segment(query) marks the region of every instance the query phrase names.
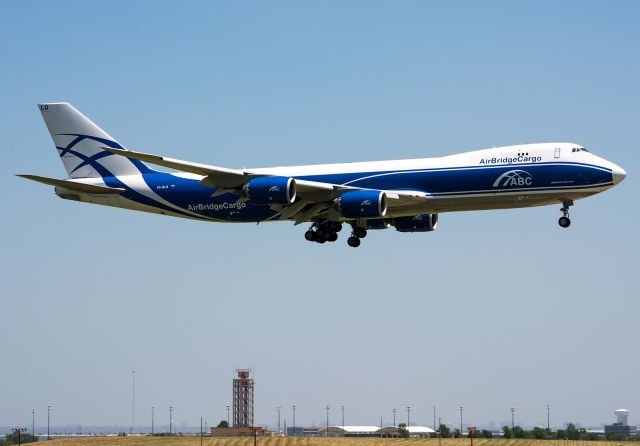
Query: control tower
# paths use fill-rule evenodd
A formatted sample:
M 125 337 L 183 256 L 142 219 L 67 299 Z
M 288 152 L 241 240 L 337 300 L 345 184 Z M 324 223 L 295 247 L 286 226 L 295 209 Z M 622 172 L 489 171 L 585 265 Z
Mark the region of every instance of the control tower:
M 254 379 L 250 377 L 251 369 L 236 369 L 237 377 L 233 379 L 233 427 L 253 427 L 254 423 Z
M 617 417 L 617 422 L 616 424 L 624 426 L 628 425 L 628 421 L 629 411 L 625 409 L 619 409 L 615 411 L 616 419 Z
M 612 434 L 619 434 L 625 437 L 637 436 L 638 432 L 637 427 L 628 425 L 629 410 L 624 409 L 617 409 L 615 413 L 617 421 L 611 425 L 605 425 L 605 435 Z

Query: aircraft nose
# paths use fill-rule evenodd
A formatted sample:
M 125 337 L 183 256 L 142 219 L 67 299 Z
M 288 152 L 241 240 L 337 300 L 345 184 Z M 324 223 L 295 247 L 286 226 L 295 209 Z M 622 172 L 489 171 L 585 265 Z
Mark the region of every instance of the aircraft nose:
M 616 165 L 615 166 L 612 170 L 613 181 L 615 185 L 619 183 L 626 178 L 626 171 L 622 168 Z

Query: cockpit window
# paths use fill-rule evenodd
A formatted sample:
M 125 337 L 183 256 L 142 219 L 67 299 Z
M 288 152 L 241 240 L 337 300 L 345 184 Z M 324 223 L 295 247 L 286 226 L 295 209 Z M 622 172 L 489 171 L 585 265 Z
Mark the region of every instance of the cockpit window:
M 572 148 L 572 152 L 578 152 L 583 151 L 588 152 L 590 151 L 585 148 Z
M 591 152 L 585 148 L 582 148 L 580 149 L 579 150 L 587 152 Z

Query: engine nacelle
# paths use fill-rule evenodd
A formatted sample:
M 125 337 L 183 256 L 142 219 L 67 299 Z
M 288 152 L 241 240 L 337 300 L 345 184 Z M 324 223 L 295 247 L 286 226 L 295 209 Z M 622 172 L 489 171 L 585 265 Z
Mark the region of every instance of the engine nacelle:
M 393 223 L 397 231 L 402 232 L 429 232 L 434 230 L 437 228 L 438 214 L 423 214 L 412 217 L 398 217 L 393 219 Z
M 296 196 L 296 184 L 293 178 L 277 176 L 272 176 L 268 177 L 262 177 L 254 178 L 248 181 L 243 188 L 243 196 L 247 198 L 252 202 L 258 204 L 279 204 L 284 205 L 294 203 Z
M 385 192 L 374 190 L 360 190 L 356 191 L 350 191 L 343 193 L 337 201 L 337 208 L 343 217 L 352 219 L 361 218 L 377 218 L 385 216 L 387 209 L 387 198 Z

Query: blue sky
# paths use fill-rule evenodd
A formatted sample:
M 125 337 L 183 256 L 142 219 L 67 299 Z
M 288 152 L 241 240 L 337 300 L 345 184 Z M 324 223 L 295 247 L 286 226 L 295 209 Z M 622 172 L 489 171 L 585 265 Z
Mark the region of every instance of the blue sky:
M 130 424 L 132 368 L 137 375 L 136 420 L 149 425 L 151 405 L 157 407 L 157 424 L 167 424 L 168 406 L 175 406 L 175 422 L 196 425 L 201 416 L 212 423 L 224 418 L 231 397 L 230 380 L 236 367 L 254 367 L 257 380 L 257 422 L 274 425 L 278 405 L 290 424 L 290 405 L 297 404 L 297 424 L 323 423 L 326 403 L 337 423 L 340 404 L 347 404 L 347 424 L 391 423 L 391 409 L 412 406 L 412 422 L 430 425 L 434 403 L 444 422 L 457 423 L 461 404 L 466 422 L 510 421 L 509 407 L 516 406 L 517 421 L 529 425 L 546 423 L 546 404 L 552 404 L 552 424 L 573 421 L 591 425 L 612 421 L 615 408 L 631 409 L 630 422 L 640 422 L 637 266 L 638 262 L 638 156 L 640 5 L 636 2 L 351 2 L 159 2 L 59 3 L 23 1 L 0 5 L 0 82 L 4 106 L 0 110 L 5 161 L 0 164 L 0 185 L 4 193 L 0 279 L 3 366 L 0 371 L 0 425 L 29 424 L 32 408 L 43 425 L 47 404 L 54 405 L 54 424 Z M 208 224 L 58 200 L 49 188 L 14 177 L 17 172 L 63 177 L 64 171 L 35 104 L 48 101 L 69 101 L 129 148 L 193 161 L 235 167 L 427 157 L 508 144 L 551 141 L 575 141 L 625 168 L 629 177 L 614 190 L 576 203 L 569 231 L 557 227 L 558 207 L 441 215 L 438 231 L 427 234 L 401 234 L 391 230 L 372 233 L 359 249 L 304 242 L 304 227 L 287 224 L 243 225 Z

